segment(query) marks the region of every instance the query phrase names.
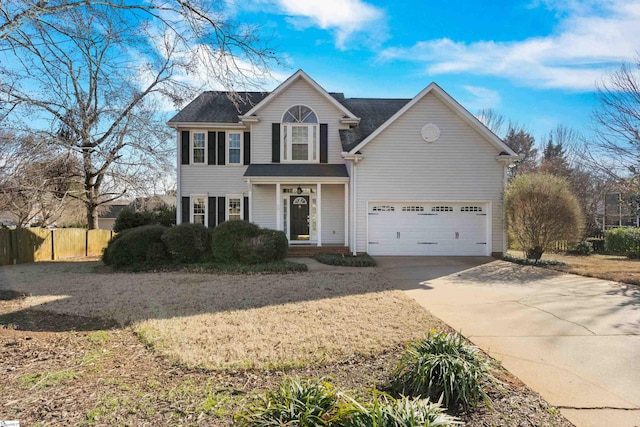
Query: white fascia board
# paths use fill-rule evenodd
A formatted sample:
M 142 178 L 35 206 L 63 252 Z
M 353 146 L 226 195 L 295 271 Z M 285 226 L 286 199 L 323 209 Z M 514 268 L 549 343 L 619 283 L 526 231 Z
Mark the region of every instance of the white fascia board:
M 428 94 L 432 92 L 443 102 L 455 112 L 459 117 L 482 135 L 496 148 L 502 152 L 503 151 L 511 155 L 516 156 L 518 155 L 476 118 L 447 93 L 434 82 L 432 82 L 409 102 L 372 133 L 349 152 L 352 154 L 357 152 L 367 145 L 371 141 L 423 98 Z
M 243 129 L 247 129 L 246 125 L 240 122 L 234 123 L 222 123 L 200 122 L 174 122 L 170 123 L 167 123 L 168 126 L 176 129 L 181 128 L 197 128 L 208 129 L 212 128 L 219 129 L 225 129 L 234 128 Z
M 244 115 L 246 116 L 250 116 L 254 115 L 262 108 L 283 92 L 298 79 L 302 79 L 308 83 L 338 109 L 349 118 L 356 119 L 356 116 L 334 98 L 323 88 L 303 71 L 300 69 L 290 77 Z
M 345 183 L 349 182 L 349 177 L 293 177 L 289 176 L 277 177 L 269 176 L 271 177 L 260 177 L 252 176 L 243 178 L 245 181 L 250 180 L 252 184 L 274 184 L 278 183 L 283 184 L 330 184 Z

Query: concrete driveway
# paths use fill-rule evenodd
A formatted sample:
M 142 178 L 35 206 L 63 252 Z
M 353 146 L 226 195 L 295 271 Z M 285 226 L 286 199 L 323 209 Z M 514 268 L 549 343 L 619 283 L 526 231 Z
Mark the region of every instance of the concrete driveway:
M 381 273 L 434 314 L 502 363 L 510 371 L 562 412 L 575 426 L 640 426 L 640 288 L 624 284 L 517 265 L 489 258 L 401 257 L 376 257 Z

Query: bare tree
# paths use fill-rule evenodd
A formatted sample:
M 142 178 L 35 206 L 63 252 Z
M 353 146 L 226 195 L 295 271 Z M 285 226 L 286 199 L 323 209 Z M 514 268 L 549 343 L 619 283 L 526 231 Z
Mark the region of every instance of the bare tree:
M 262 47 L 250 29 L 232 25 L 225 17 L 219 3 L 201 0 L 193 1 L 140 2 L 121 0 L 97 1 L 57 1 L 45 2 L 7 2 L 2 9 L 5 20 L 0 46 L 0 109 L 4 116 L 4 124 L 34 135 L 74 154 L 81 163 L 83 190 L 82 195 L 72 194 L 85 204 L 89 228 L 98 228 L 97 207 L 143 186 L 172 167 L 174 144 L 160 111 L 165 99 L 178 106 L 201 89 L 185 83 L 190 73 L 206 74 L 209 80 L 232 90 L 238 85 L 257 84 L 267 71 L 274 53 Z
M 53 224 L 63 213 L 70 195 L 81 190 L 78 164 L 74 157 L 69 154 L 53 150 L 43 141 L 34 140 L 28 136 L 24 136 L 3 132 L 0 136 L 0 143 L 3 153 L 0 170 L 0 209 L 10 213 L 14 216 L 17 226 L 22 227 L 35 223 L 44 226 Z
M 598 95 L 598 105 L 593 114 L 592 118 L 595 134 L 594 140 L 590 142 L 590 152 L 591 164 L 612 178 L 627 186 L 627 190 L 637 193 L 640 191 L 640 55 L 634 65 L 624 64 L 616 71 L 609 75 L 607 80 L 597 85 Z
M 523 174 L 535 171 L 538 167 L 538 151 L 535 147 L 535 139 L 524 129 L 510 125 L 504 141 L 509 147 L 517 153 L 520 157 L 510 169 L 510 178 Z
M 496 135 L 503 139 L 508 129 L 507 123 L 504 116 L 500 114 L 493 109 L 488 108 L 486 109 L 481 109 L 476 116 L 480 121 Z

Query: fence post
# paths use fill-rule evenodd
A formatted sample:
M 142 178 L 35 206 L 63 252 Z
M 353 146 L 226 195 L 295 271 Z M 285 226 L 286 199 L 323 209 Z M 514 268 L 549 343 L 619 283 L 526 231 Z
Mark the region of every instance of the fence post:
M 18 239 L 18 233 L 17 229 L 15 230 L 11 230 L 10 241 L 11 239 L 12 251 L 13 263 L 15 266 L 18 262 L 19 256 L 19 246 L 17 241 Z
M 89 237 L 89 230 L 88 228 L 85 232 L 85 257 L 89 256 L 88 255 Z
M 55 260 L 55 249 L 54 234 L 54 230 L 50 230 L 51 236 L 51 259 L 52 261 Z

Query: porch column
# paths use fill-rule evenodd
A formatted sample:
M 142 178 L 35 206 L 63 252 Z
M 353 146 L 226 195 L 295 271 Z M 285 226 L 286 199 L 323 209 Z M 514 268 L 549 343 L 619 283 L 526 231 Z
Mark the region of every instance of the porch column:
M 251 222 L 252 218 L 252 187 L 251 180 L 247 178 L 248 190 L 248 199 L 249 201 L 248 205 L 249 211 L 247 217 L 249 222 Z
M 317 186 L 316 210 L 317 210 L 316 214 L 317 234 L 317 246 L 320 247 L 322 246 L 322 231 L 321 224 L 322 226 L 321 213 L 321 183 L 318 183 Z
M 349 218 L 348 214 L 349 210 L 349 184 L 345 182 L 344 187 L 344 241 L 345 239 L 344 245 L 347 246 L 349 245 Z
M 283 231 L 282 220 L 282 198 L 280 192 L 281 194 L 281 184 L 277 182 L 276 187 L 276 211 L 277 209 L 276 216 L 276 230 Z

